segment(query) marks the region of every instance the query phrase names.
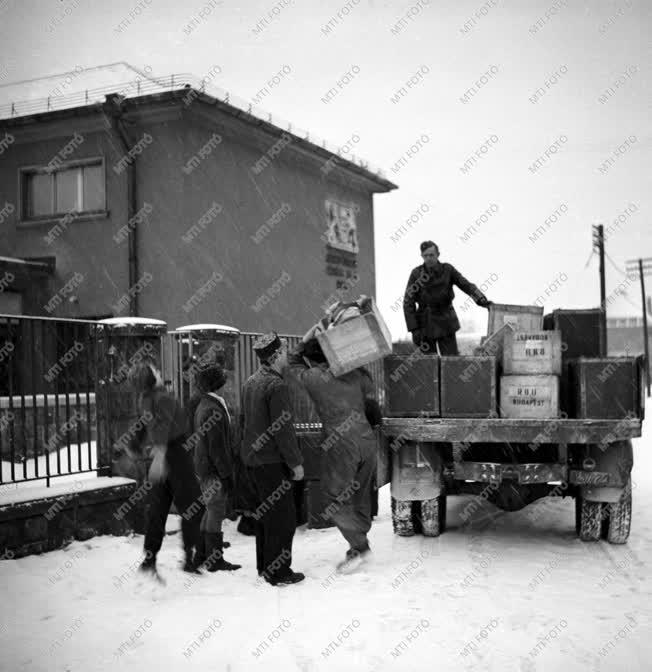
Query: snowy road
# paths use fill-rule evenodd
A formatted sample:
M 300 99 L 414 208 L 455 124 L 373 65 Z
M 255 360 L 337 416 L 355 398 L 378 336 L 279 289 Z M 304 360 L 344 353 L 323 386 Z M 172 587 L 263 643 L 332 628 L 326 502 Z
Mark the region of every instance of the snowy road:
M 293 567 L 308 574 L 304 584 L 278 589 L 256 582 L 253 539 L 237 534 L 232 523 L 227 523 L 226 536 L 233 544 L 226 557 L 245 566 L 234 574 L 203 575 L 187 586 L 188 577 L 177 568 L 181 556 L 179 535 L 167 537 L 159 560 L 168 584 L 166 588 L 144 584 L 133 570 L 140 558 L 142 538 L 101 537 L 72 544 L 64 551 L 0 562 L 0 580 L 3 590 L 0 636 L 1 668 L 8 671 L 191 670 L 383 671 L 416 670 L 565 670 L 652 670 L 652 583 L 649 558 L 652 546 L 652 460 L 646 438 L 635 443 L 633 530 L 628 545 L 584 544 L 575 538 L 573 500 L 534 504 L 518 513 L 503 513 L 483 501 L 485 523 L 462 529 L 460 514 L 470 497 L 449 498 L 449 530 L 439 539 L 393 537 L 387 487 L 381 491 L 381 512 L 371 531 L 375 560 L 355 575 L 341 576 L 331 573 L 346 549 L 336 530 L 298 530 Z

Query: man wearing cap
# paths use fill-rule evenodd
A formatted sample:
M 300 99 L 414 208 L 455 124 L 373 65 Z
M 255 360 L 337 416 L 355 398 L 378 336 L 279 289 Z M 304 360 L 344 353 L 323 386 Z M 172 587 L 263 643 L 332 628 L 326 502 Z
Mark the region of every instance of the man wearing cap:
M 295 433 L 288 390 L 281 373 L 287 362 L 287 347 L 274 331 L 259 337 L 254 343 L 253 348 L 261 363 L 260 367 L 244 384 L 242 398 L 242 411 L 244 415 L 244 428 L 241 448 L 243 462 L 247 467 L 257 498 L 258 505 L 254 515 L 256 522 L 256 551 L 258 572 L 270 585 L 285 585 L 299 582 L 306 577 L 302 574 L 291 570 L 292 544 L 296 526 L 296 514 L 291 480 L 302 480 L 303 474 L 302 458 Z
M 431 354 L 452 355 L 459 355 L 455 332 L 461 328 L 453 305 L 454 293 L 453 289 L 454 285 L 473 298 L 477 305 L 487 308 L 492 304 L 481 291 L 450 264 L 439 262 L 439 247 L 432 241 L 423 241 L 420 246 L 423 264 L 413 269 L 410 275 L 404 297 L 403 306 L 407 329 L 412 333 L 413 343 Z

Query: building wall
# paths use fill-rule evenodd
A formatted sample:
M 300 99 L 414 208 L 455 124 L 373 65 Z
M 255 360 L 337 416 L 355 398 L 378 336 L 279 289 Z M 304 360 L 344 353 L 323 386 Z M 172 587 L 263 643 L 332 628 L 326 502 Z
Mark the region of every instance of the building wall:
M 0 165 L 0 201 L 6 200 L 16 205 L 14 212 L 5 224 L 5 236 L 0 241 L 2 252 L 5 256 L 25 257 L 56 256 L 56 270 L 48 284 L 47 291 L 23 293 L 23 310 L 25 314 L 76 317 L 102 315 L 110 312 L 110 305 L 126 290 L 128 283 L 128 267 L 126 245 L 116 246 L 111 233 L 126 221 L 126 172 L 119 176 L 110 168 L 120 157 L 119 146 L 97 117 L 93 119 L 68 119 L 46 124 L 24 136 L 16 132 L 17 140 L 3 155 Z M 80 217 L 70 222 L 56 239 L 49 245 L 46 239 L 57 221 L 20 224 L 19 168 L 46 165 L 71 139 L 76 131 L 85 139 L 68 159 L 73 160 L 88 158 L 105 157 L 105 169 L 107 213 L 103 218 L 91 220 Z M 77 272 L 83 279 L 51 313 L 44 309 L 51 297 L 56 295 Z M 79 300 L 72 304 L 68 299 L 74 295 Z
M 355 206 L 360 251 L 357 258 L 358 281 L 350 294 L 375 294 L 372 193 L 360 182 L 320 170 L 323 161 L 286 146 L 272 163 L 256 176 L 252 167 L 277 139 L 219 116 L 203 117 L 186 111 L 158 120 L 144 117 L 130 130 L 137 141 L 146 131 L 153 139 L 137 158 L 138 204 L 150 203 L 152 211 L 138 229 L 140 315 L 166 320 L 171 329 L 189 323 L 214 322 L 232 325 L 246 331 L 276 330 L 293 333 L 304 331 L 320 317 L 322 303 L 336 291 L 338 278 L 326 273 L 326 221 L 325 199 L 332 198 Z M 113 168 L 121 156 L 117 143 L 106 130 L 89 133 L 72 158 L 106 156 L 107 217 L 96 221 L 75 221 L 49 246 L 44 239 L 52 225 L 40 224 L 16 230 L 8 248 L 12 256 L 56 256 L 57 273 L 52 281 L 52 292 L 59 290 L 76 271 L 85 277 L 76 293 L 80 303 L 60 305 L 52 315 L 79 316 L 127 314 L 128 268 L 127 242 L 116 243 L 114 236 L 127 221 L 127 171 L 117 176 Z M 0 182 L 7 186 L 13 202 L 17 197 L 17 170 L 19 165 L 46 164 L 80 125 L 67 120 L 63 137 L 25 144 L 15 143 L 0 171 Z M 182 169 L 215 132 L 223 139 L 190 174 Z M 286 212 L 259 242 L 255 242 L 256 233 L 283 205 Z M 207 226 L 197 226 L 194 237 L 190 230 L 216 202 L 220 211 Z

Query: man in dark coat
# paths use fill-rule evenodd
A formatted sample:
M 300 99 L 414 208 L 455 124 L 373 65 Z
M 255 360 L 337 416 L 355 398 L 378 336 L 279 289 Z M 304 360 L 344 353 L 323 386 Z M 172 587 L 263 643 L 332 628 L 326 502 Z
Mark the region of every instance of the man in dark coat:
M 140 566 L 140 570 L 161 580 L 157 572 L 156 559 L 164 538 L 167 517 L 173 500 L 182 517 L 182 538 L 185 555 L 184 572 L 199 573 L 196 551 L 199 547 L 200 535 L 199 531 L 200 519 L 199 512 L 202 508 L 200 487 L 194 471 L 192 459 L 187 449 L 187 427 L 186 414 L 176 399 L 165 390 L 161 374 L 154 361 L 149 359 L 130 368 L 128 375 L 129 383 L 138 396 L 138 409 L 143 427 L 131 440 L 130 451 L 141 456 L 151 462 L 146 483 L 149 487 L 147 511 L 147 519 L 144 543 L 145 558 Z
M 200 527 L 203 542 L 200 558 L 210 573 L 220 570 L 234 571 L 242 566 L 227 562 L 223 557 L 223 542 L 222 525 L 226 512 L 228 494 L 233 491 L 233 462 L 231 454 L 231 437 L 230 416 L 224 399 L 216 393 L 226 384 L 226 374 L 219 364 L 204 365 L 196 372 L 195 380 L 201 395 L 195 406 L 191 438 L 194 448 L 194 464 L 206 509 L 201 520 Z
M 241 448 L 242 459 L 247 468 L 257 496 L 257 507 L 253 517 L 256 521 L 256 549 L 258 574 L 272 585 L 285 585 L 299 582 L 305 578 L 304 574 L 291 571 L 292 544 L 296 526 L 296 517 L 292 481 L 303 479 L 303 459 L 298 447 L 287 386 L 280 372 L 287 363 L 287 347 L 273 331 L 257 339 L 253 347 L 261 363 L 260 368 L 243 384 L 242 409 L 244 416 L 244 427 Z
M 322 423 L 321 489 L 325 500 L 324 512 L 335 524 L 349 545 L 345 558 L 338 566 L 338 570 L 345 572 L 351 571 L 366 559 L 370 551 L 367 535 L 372 525 L 372 492 L 377 460 L 377 442 L 371 424 L 380 422 L 380 411 L 373 398 L 373 385 L 371 377 L 365 369 L 359 368 L 338 377 L 334 376 L 314 334 L 317 325 L 304 336 L 304 340 L 288 356 L 289 373 L 302 383 L 312 400 Z M 311 367 L 306 364 L 304 357 L 311 361 Z
M 404 297 L 403 306 L 407 328 L 412 334 L 414 344 L 431 354 L 452 355 L 459 355 L 455 332 L 461 328 L 453 305 L 454 293 L 453 289 L 454 285 L 473 298 L 477 305 L 487 308 L 492 304 L 478 287 L 470 282 L 450 264 L 439 262 L 439 248 L 433 241 L 424 241 L 420 247 L 424 263 L 413 269 L 410 275 Z

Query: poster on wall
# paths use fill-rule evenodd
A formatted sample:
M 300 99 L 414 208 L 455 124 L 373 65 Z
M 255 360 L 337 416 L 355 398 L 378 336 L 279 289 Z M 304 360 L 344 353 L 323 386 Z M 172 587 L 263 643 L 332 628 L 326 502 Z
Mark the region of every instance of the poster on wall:
M 326 243 L 326 274 L 337 278 L 336 289 L 341 290 L 357 283 L 357 255 L 359 250 L 357 232 L 356 215 L 360 207 L 355 204 L 341 202 L 334 199 L 326 199 L 325 203 L 326 219 L 326 232 L 323 238 Z
M 359 250 L 358 245 L 357 231 L 355 214 L 358 209 L 356 205 L 343 203 L 330 199 L 326 199 L 325 204 L 326 209 L 327 225 L 326 235 L 328 244 L 332 247 L 341 250 L 357 254 Z

